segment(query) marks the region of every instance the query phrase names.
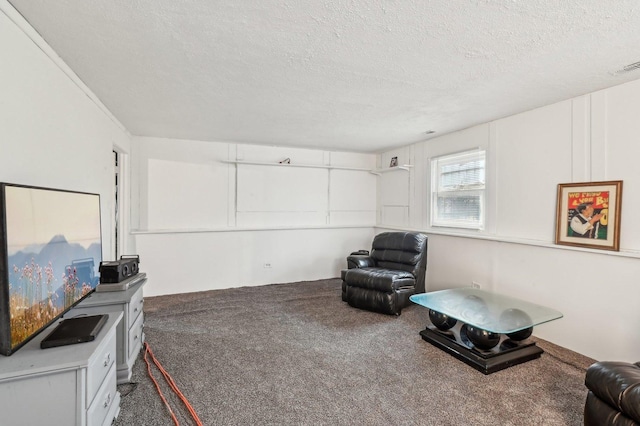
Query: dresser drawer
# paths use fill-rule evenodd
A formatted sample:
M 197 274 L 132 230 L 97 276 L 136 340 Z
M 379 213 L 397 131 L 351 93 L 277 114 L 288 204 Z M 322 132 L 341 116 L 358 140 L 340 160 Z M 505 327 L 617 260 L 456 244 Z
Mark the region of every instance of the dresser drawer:
M 111 368 L 116 363 L 116 335 L 112 334 L 106 345 L 102 346 L 102 349 L 93 356 L 88 366 L 87 375 L 87 406 L 91 405 L 97 392 Z
M 111 409 L 111 406 L 117 398 L 116 397 L 117 390 L 116 383 L 116 370 L 115 365 L 112 365 L 107 376 L 107 379 L 103 382 L 87 412 L 87 422 L 88 426 L 93 426 L 107 424 L 111 424 L 113 419 L 105 419 Z
M 129 342 L 128 346 L 129 350 L 128 357 L 130 358 L 138 353 L 140 346 L 142 343 L 143 332 L 144 320 L 144 314 L 140 314 L 138 318 L 135 323 L 132 327 L 129 332 Z
M 131 299 L 128 309 L 128 314 L 126 328 L 130 330 L 131 326 L 137 321 L 138 317 L 143 310 L 143 306 L 144 302 L 142 288 L 140 288 L 134 295 Z

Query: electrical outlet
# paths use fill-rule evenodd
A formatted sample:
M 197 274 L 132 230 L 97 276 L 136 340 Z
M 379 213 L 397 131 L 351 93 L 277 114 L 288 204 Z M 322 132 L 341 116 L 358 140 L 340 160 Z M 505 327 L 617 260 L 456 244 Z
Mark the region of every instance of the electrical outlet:
M 263 267 L 266 268 L 272 268 L 272 264 L 268 262 L 267 262 L 263 264 Z
M 475 288 L 479 289 L 481 288 L 481 284 L 480 283 L 476 281 L 472 281 L 472 287 Z

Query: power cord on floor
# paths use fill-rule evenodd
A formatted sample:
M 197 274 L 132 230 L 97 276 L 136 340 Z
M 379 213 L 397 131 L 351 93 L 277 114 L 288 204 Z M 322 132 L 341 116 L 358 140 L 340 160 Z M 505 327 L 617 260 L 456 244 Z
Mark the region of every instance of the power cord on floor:
M 121 398 L 123 399 L 128 396 L 137 389 L 138 383 L 136 382 L 131 382 L 119 385 L 118 386 L 118 390 L 121 394 Z
M 151 359 L 151 360 L 161 373 L 171 388 L 184 404 L 192 417 L 196 423 L 197 426 L 201 426 L 203 425 L 194 409 L 179 389 L 172 378 L 155 357 L 149 345 L 145 341 L 144 346 L 144 360 L 147 366 L 147 369 L 149 376 L 154 384 L 161 398 L 168 410 L 176 426 L 180 426 L 178 420 L 161 390 L 159 385 L 153 375 L 150 362 L 147 358 L 147 354 Z

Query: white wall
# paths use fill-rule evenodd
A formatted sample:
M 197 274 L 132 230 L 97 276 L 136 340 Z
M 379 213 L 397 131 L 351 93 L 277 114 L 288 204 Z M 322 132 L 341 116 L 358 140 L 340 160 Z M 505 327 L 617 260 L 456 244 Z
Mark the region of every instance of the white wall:
M 130 143 L 129 135 L 92 95 L 12 7 L 3 0 L 0 4 L 0 50 L 2 54 L 0 73 L 0 181 L 14 183 L 95 193 L 101 194 L 103 257 L 112 251 L 111 230 L 113 206 L 112 200 L 113 176 L 112 150 L 115 145 L 128 150 Z
M 640 353 L 640 337 L 636 329 L 640 319 L 640 288 L 636 277 L 640 262 L 640 222 L 635 220 L 634 213 L 640 204 L 640 175 L 635 158 L 640 157 L 640 146 L 636 140 L 640 130 L 640 81 L 636 81 L 513 116 L 382 154 L 382 165 L 397 154 L 415 166 L 403 182 L 393 187 L 396 192 L 408 191 L 411 195 L 405 204 L 409 210 L 407 222 L 384 215 L 378 230 L 404 228 L 424 230 L 430 235 L 427 275 L 428 291 L 471 285 L 472 281 L 480 282 L 484 288 L 528 300 L 557 309 L 565 315 L 562 319 L 538 326 L 534 331 L 535 335 L 597 359 L 637 361 Z M 457 231 L 441 228 L 429 228 L 429 158 L 447 153 L 479 147 L 487 150 L 487 225 L 483 231 Z M 554 245 L 557 184 L 599 180 L 623 180 L 620 252 L 580 249 Z M 388 190 L 382 187 L 381 199 L 386 200 Z
M 376 155 L 215 142 L 135 137 L 132 145 L 133 199 L 138 201 L 132 212 L 136 251 L 141 257 L 141 268 L 150 278 L 145 290 L 148 295 L 179 293 L 232 287 L 335 277 L 346 264 L 346 256 L 353 250 L 370 247 L 376 218 L 376 176 L 368 171 L 375 168 Z M 287 157 L 292 165 L 277 165 Z
M 147 273 L 150 279 L 145 287 L 145 295 L 156 295 L 203 291 L 215 289 L 321 279 L 339 276 L 340 269 L 346 268 L 346 256 L 352 251 L 362 248 L 369 248 L 373 237 L 373 227 L 346 228 L 233 231 L 146 233 L 136 235 L 137 245 L 141 258 L 141 269 Z M 269 269 L 263 266 L 269 262 Z
M 427 284 L 429 290 L 469 285 L 473 279 L 488 288 L 553 307 L 565 313 L 565 318 L 537 327 L 536 335 L 598 359 L 637 361 L 640 348 L 637 274 L 640 254 L 640 224 L 633 215 L 640 203 L 640 176 L 636 164 L 640 149 L 636 141 L 640 128 L 640 82 L 633 82 L 382 154 L 378 164 L 387 166 L 392 156 L 414 168 L 385 173 L 377 179 L 377 217 L 382 226 L 425 230 L 431 235 Z M 141 138 L 132 143 L 129 134 L 5 0 L 0 0 L 0 90 L 0 181 L 99 193 L 102 202 L 103 254 L 113 252 L 111 236 L 113 172 L 112 154 L 114 147 L 126 154 L 132 151 L 131 227 L 138 230 L 127 251 L 141 254 L 142 268 L 150 274 L 148 294 L 161 294 L 337 276 L 349 251 L 370 246 L 376 214 L 372 199 L 376 191 L 375 178 L 366 172 L 323 169 L 297 169 L 289 174 L 272 167 L 224 164 L 220 159 L 274 162 L 290 157 L 293 162 L 373 168 L 376 157 L 359 154 Z M 428 227 L 428 157 L 475 147 L 488 148 L 488 217 L 486 230 L 473 234 L 455 235 Z M 556 247 L 552 244 L 555 224 L 555 193 L 558 182 L 623 179 L 621 254 Z

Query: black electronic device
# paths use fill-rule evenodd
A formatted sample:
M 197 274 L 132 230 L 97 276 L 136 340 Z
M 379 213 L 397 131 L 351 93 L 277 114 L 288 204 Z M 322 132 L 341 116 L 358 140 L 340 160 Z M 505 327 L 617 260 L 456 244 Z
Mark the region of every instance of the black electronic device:
M 118 283 L 102 283 L 96 287 L 96 292 L 106 292 L 123 291 L 142 282 L 146 281 L 146 273 L 141 272 L 133 276 L 128 278 Z
M 40 345 L 42 349 L 93 341 L 96 337 L 108 319 L 108 313 L 102 315 L 82 316 L 65 319 L 60 322 L 53 331 L 42 340 Z
M 352 252 L 351 255 L 361 255 L 368 256 L 370 254 L 368 250 L 357 250 L 359 251 Z
M 119 260 L 113 261 L 104 261 L 100 263 L 99 271 L 100 273 L 100 283 L 102 284 L 117 283 L 134 276 L 139 272 L 139 255 L 123 255 Z

